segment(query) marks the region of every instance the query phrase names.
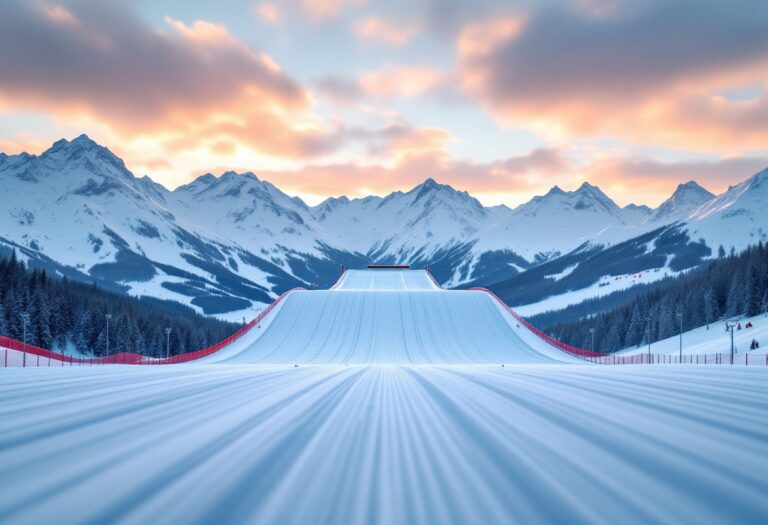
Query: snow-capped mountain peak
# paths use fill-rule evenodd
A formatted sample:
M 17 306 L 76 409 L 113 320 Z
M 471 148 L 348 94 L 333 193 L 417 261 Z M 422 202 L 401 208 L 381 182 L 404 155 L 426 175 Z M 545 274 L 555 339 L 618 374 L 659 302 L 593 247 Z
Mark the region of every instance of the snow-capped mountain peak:
M 687 227 L 692 238 L 703 238 L 712 249 L 717 246 L 730 247 L 741 247 L 761 241 L 768 242 L 768 168 L 751 177 L 742 183 L 732 187 L 721 195 L 710 200 L 696 209 L 687 219 Z
M 593 213 L 606 213 L 616 216 L 621 215 L 619 206 L 597 187 L 585 182 L 579 188 L 573 191 L 565 191 L 557 186 L 552 187 L 545 195 L 536 197 L 514 209 L 515 213 L 526 215 L 536 215 L 546 210 L 555 211 L 575 210 L 580 211 L 589 211 Z
M 693 212 L 701 206 L 715 197 L 714 195 L 694 181 L 689 181 L 678 186 L 672 195 L 655 210 L 652 220 L 655 222 L 672 222 L 685 219 Z

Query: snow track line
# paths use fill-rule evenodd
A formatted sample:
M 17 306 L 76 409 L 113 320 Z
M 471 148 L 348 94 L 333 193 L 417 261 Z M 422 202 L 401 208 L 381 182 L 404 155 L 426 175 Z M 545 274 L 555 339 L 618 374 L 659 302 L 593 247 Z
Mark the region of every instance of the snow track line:
M 0 381 L 0 398 L 15 401 L 0 405 L 0 428 L 13 438 L 0 446 L 0 514 L 10 523 L 158 523 L 378 523 L 628 523 L 763 523 L 768 512 L 768 458 L 766 369 L 724 368 L 553 366 L 340 366 L 276 367 L 246 366 L 7 370 L 8 381 Z M 79 420 L 76 429 L 65 425 L 70 417 L 98 412 L 99 418 Z M 44 405 L 39 401 L 75 399 L 79 402 Z M 124 415 L 124 405 L 145 407 Z M 37 392 L 29 396 L 27 385 L 34 385 Z

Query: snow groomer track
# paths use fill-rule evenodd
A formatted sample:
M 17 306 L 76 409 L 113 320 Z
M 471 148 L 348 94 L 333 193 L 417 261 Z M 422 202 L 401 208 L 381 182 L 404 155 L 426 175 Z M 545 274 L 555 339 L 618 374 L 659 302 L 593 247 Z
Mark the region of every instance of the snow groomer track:
M 207 362 L 230 363 L 438 364 L 501 363 L 539 363 L 574 362 L 578 359 L 548 344 L 527 330 L 491 294 L 478 290 L 449 291 L 441 289 L 425 270 L 380 270 L 348 270 L 331 289 L 326 291 L 291 291 L 272 312 L 238 341 L 207 358 Z
M 62 366 L 0 369 L 0 523 L 13 525 L 122 524 L 500 524 L 767 523 L 768 515 L 768 370 L 765 366 L 599 366 L 566 353 L 536 333 L 486 291 L 441 291 L 425 271 L 350 271 L 329 291 L 291 291 L 235 338 L 204 352 L 193 362 L 163 366 Z

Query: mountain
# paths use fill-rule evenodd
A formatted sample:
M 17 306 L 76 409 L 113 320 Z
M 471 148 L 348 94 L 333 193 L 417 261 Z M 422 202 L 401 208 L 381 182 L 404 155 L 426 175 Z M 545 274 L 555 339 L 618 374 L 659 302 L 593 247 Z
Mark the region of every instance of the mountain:
M 203 176 L 191 184 L 171 192 L 147 178 L 137 179 L 113 153 L 83 135 L 71 141 L 61 140 L 39 156 L 25 154 L 3 157 L 0 167 L 0 181 L 4 195 L 13 195 L 12 201 L 0 215 L 0 243 L 6 252 L 13 248 L 32 265 L 44 267 L 71 278 L 95 281 L 108 289 L 178 301 L 194 307 L 200 312 L 237 320 L 249 316 L 284 290 L 297 286 L 328 285 L 338 275 L 338 259 L 349 264 L 359 262 L 361 257 L 349 254 L 339 255 L 307 238 L 315 234 L 301 223 L 312 219 L 308 207 L 252 175 Z
M 503 208 L 485 208 L 475 197 L 429 179 L 407 192 L 394 192 L 385 197 L 368 197 L 350 200 L 345 197 L 326 200 L 313 210 L 317 221 L 336 233 L 345 249 L 366 254 L 369 259 L 384 263 L 407 263 L 418 267 L 429 263 L 438 279 L 449 284 L 466 281 L 470 277 L 472 268 L 479 272 L 486 270 L 493 266 L 487 256 L 490 250 L 503 250 L 506 270 L 510 271 L 509 262 L 527 266 L 527 261 L 506 247 L 503 239 L 479 254 L 474 248 L 475 244 L 483 237 L 482 232 L 501 217 Z M 486 262 L 479 261 L 486 254 Z
M 543 196 L 538 196 L 514 209 L 509 215 L 484 232 L 484 242 L 479 246 L 484 247 L 487 240 L 502 238 L 509 239 L 516 244 L 516 252 L 529 261 L 542 262 L 569 252 L 601 235 L 607 237 L 612 230 L 621 230 L 620 234 L 602 242 L 608 244 L 631 237 L 634 232 L 628 233 L 626 228 L 639 226 L 645 218 L 645 214 L 634 209 L 622 209 L 598 188 L 585 182 L 576 191 L 564 191 L 556 186 Z
M 83 135 L 70 141 L 60 139 L 41 155 L 0 155 L 0 190 L 13 197 L 0 212 L 0 254 L 16 249 L 21 259 L 71 278 L 95 282 L 113 290 L 182 302 L 200 312 L 235 321 L 250 316 L 281 293 L 294 286 L 328 286 L 338 277 L 339 265 L 357 267 L 370 263 L 430 264 L 433 273 L 444 286 L 488 285 L 512 280 L 508 290 L 519 290 L 528 282 L 527 302 L 591 286 L 616 268 L 621 257 L 630 257 L 632 267 L 664 268 L 672 272 L 701 263 L 705 250 L 716 250 L 719 245 L 738 248 L 765 237 L 766 171 L 716 198 L 693 182 L 683 184 L 657 209 L 633 205 L 621 208 L 596 186 L 585 183 L 572 192 L 557 187 L 513 209 L 504 206 L 484 207 L 475 197 L 429 178 L 409 191 L 360 198 L 334 197 L 312 207 L 252 173 L 205 174 L 172 192 L 146 176 L 137 179 L 114 153 Z M 630 256 L 618 246 L 631 241 L 633 247 Z
M 738 250 L 748 245 L 768 241 L 768 169 L 765 169 L 738 185 L 731 187 L 724 194 L 712 199 L 695 210 L 687 219 L 687 231 L 692 238 L 701 238 L 711 247 L 722 246 L 728 250 L 733 249 Z
M 704 204 L 712 200 L 716 196 L 693 181 L 679 185 L 671 197 L 662 203 L 652 214 L 651 220 L 656 223 L 668 223 L 686 219 L 694 211 Z

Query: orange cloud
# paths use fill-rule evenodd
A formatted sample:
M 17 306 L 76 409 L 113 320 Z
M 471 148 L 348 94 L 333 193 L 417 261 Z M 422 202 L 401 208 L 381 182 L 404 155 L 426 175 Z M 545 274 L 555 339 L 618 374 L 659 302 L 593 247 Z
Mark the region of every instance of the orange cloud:
M 360 7 L 366 3 L 366 0 L 301 0 L 301 5 L 304 10 L 310 17 L 313 21 L 323 21 L 337 17 L 343 9 Z
M 328 153 L 335 144 L 313 115 L 309 94 L 303 86 L 285 74 L 272 58 L 252 49 L 232 36 L 223 25 L 198 20 L 190 24 L 166 16 L 167 30 L 159 32 L 119 5 L 73 1 L 68 12 L 78 25 L 60 23 L 62 10 L 37 10 L 21 3 L 12 3 L 0 19 L 0 50 L 0 71 L 14 71 L 14 75 L 0 75 L 0 106 L 6 109 L 44 111 L 63 122 L 78 123 L 85 128 L 104 127 L 120 142 L 150 138 L 158 143 L 191 149 L 208 145 L 224 153 L 214 142 L 222 140 L 238 144 L 269 157 L 303 157 Z
M 750 0 L 740 9 L 714 2 L 703 3 L 692 0 L 681 0 L 672 6 L 661 0 L 632 5 L 590 0 L 571 8 L 541 10 L 527 14 L 524 20 L 500 17 L 466 25 L 457 41 L 461 85 L 466 94 L 486 107 L 501 123 L 529 128 L 552 140 L 574 137 L 617 137 L 640 143 L 650 143 L 692 150 L 740 153 L 763 148 L 768 140 L 768 97 L 765 90 L 752 101 L 734 101 L 716 95 L 742 85 L 768 85 L 768 34 L 763 30 L 768 4 Z
M 441 182 L 466 190 L 492 204 L 498 204 L 501 194 L 509 202 L 521 202 L 529 197 L 531 192 L 546 188 L 556 183 L 563 183 L 562 170 L 567 163 L 559 151 L 541 149 L 493 163 L 478 163 L 454 159 L 446 152 L 437 150 L 419 151 L 414 150 L 402 155 L 393 164 L 343 163 L 316 165 L 309 165 L 293 170 L 260 171 L 259 175 L 273 182 L 286 191 L 320 198 L 330 195 L 346 194 L 351 197 L 360 197 L 371 193 L 383 195 L 397 189 L 408 189 L 422 182 L 429 176 Z
M 433 68 L 390 64 L 379 70 L 366 72 L 360 75 L 358 82 L 363 91 L 368 95 L 379 98 L 412 97 L 420 95 L 441 85 L 446 80 L 446 73 Z
M 363 40 L 376 41 L 395 46 L 404 46 L 417 34 L 419 30 L 417 26 L 401 22 L 395 22 L 381 17 L 371 16 L 358 21 L 354 27 L 356 35 Z
M 287 191 L 307 196 L 318 202 L 327 196 L 344 194 L 350 197 L 361 197 L 371 193 L 384 195 L 396 189 L 405 190 L 418 184 L 428 177 L 470 192 L 488 205 L 503 204 L 513 206 L 529 200 L 533 194 L 545 194 L 554 184 L 566 188 L 577 188 L 584 180 L 596 184 L 621 205 L 632 203 L 656 206 L 669 197 L 679 183 L 694 179 L 715 194 L 725 191 L 729 185 L 739 183 L 768 165 L 768 158 L 751 157 L 663 162 L 648 158 L 605 156 L 578 166 L 559 149 L 539 148 L 527 153 L 488 163 L 459 160 L 440 149 L 410 152 L 400 155 L 392 164 L 364 163 L 341 163 L 308 165 L 292 170 L 266 170 L 258 173 Z
M 594 159 L 579 171 L 585 179 L 599 186 L 610 195 L 615 197 L 620 203 L 638 202 L 654 206 L 659 204 L 668 197 L 681 182 L 694 180 L 714 193 L 718 194 L 727 190 L 730 185 L 735 185 L 768 166 L 768 159 L 752 157 L 727 158 L 714 160 L 693 160 L 673 162 L 662 162 L 648 158 L 626 158 L 610 156 Z
M 281 19 L 282 15 L 281 11 L 275 4 L 271 3 L 261 3 L 256 6 L 256 12 L 261 19 L 268 23 L 273 25 L 279 23 Z

